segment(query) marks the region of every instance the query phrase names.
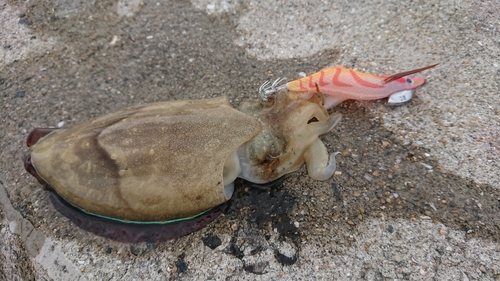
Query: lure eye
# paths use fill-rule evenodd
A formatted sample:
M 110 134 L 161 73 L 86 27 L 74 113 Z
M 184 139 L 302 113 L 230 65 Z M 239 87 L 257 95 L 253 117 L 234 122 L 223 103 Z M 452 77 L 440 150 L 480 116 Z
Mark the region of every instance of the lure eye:
M 408 84 L 412 84 L 413 82 L 410 78 L 406 78 L 406 81 Z

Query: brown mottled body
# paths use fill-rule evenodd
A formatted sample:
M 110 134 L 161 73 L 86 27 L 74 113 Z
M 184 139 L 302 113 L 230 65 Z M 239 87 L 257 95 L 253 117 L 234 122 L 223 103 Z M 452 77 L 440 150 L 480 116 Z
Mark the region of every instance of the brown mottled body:
M 52 186 L 56 192 L 76 206 L 80 206 L 88 212 L 131 221 L 163 221 L 190 217 L 229 200 L 224 193 L 223 168 L 227 157 L 243 143 L 256 135 L 260 130 L 260 125 L 256 120 L 230 107 L 226 97 L 208 100 L 165 102 L 127 108 L 68 129 L 55 131 L 32 146 L 31 161 L 39 175 Z

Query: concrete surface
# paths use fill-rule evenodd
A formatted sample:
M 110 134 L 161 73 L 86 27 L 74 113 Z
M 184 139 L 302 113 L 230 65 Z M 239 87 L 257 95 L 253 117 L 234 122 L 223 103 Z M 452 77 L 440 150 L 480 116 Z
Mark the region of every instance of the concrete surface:
M 0 0 L 0 127 L 0 280 L 207 280 L 347 280 L 500 280 L 500 16 L 500 3 L 496 1 L 285 1 L 151 1 L 131 0 L 109 1 L 30 1 Z M 34 127 L 58 126 L 67 127 L 122 107 L 162 100 L 200 98 L 227 95 L 235 106 L 245 99 L 256 98 L 256 89 L 265 79 L 280 76 L 296 79 L 301 72 L 311 73 L 327 66 L 340 65 L 375 74 L 389 74 L 438 62 L 440 66 L 422 73 L 430 79 L 410 104 L 395 108 L 387 107 L 384 101 L 365 103 L 347 102 L 334 109 L 345 115 L 341 124 L 323 139 L 330 151 L 342 151 L 338 158 L 338 173 L 326 182 L 315 182 L 302 169 L 288 176 L 284 182 L 266 191 L 256 190 L 241 180 L 235 186 L 238 194 L 224 215 L 206 228 L 185 237 L 164 243 L 128 245 L 107 240 L 78 229 L 52 207 L 46 193 L 22 167 L 27 133 Z

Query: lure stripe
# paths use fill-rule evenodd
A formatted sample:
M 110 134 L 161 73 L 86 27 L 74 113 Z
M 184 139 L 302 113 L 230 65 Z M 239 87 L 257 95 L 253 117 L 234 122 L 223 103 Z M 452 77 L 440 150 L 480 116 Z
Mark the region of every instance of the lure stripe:
M 313 78 L 312 76 L 314 75 L 307 76 L 309 77 L 309 88 L 315 88 L 315 84 L 313 84 Z
M 364 80 L 359 77 L 353 70 L 349 70 L 352 76 L 357 83 L 363 86 L 371 88 L 383 88 L 386 87 L 382 85 L 378 85 Z
M 303 86 L 303 82 L 301 78 L 299 81 L 299 86 L 300 90 L 307 91 L 307 90 L 308 89 Z
M 324 70 L 320 72 L 319 86 L 324 86 L 328 85 L 328 83 L 324 81 L 325 72 Z
M 342 87 L 352 87 L 354 86 L 346 83 L 341 82 L 339 79 L 340 73 L 341 75 L 342 69 L 340 68 L 336 68 L 336 71 L 332 79 L 332 83 L 337 86 Z

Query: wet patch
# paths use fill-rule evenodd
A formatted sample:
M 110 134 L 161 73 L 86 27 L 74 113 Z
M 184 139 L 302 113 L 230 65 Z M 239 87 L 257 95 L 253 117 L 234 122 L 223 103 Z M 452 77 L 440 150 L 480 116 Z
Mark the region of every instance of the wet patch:
M 265 273 L 266 273 L 265 269 L 269 266 L 269 262 L 265 261 L 267 262 L 261 261 L 263 262 L 258 262 L 254 264 L 249 265 L 245 265 L 244 268 L 245 271 L 256 274 L 261 275 Z
M 176 268 L 178 273 L 184 273 L 188 271 L 188 264 L 184 261 L 185 255 L 186 254 L 182 254 L 180 255 L 179 255 L 175 263 Z
M 249 183 L 242 180 L 237 180 L 241 185 L 240 191 L 231 204 L 230 209 L 234 210 L 249 209 L 247 221 L 262 229 L 266 228 L 269 221 L 272 226 L 281 236 L 296 239 L 300 236 L 300 232 L 291 222 L 288 215 L 291 211 L 295 204 L 295 199 L 291 193 L 284 188 L 281 181 L 277 181 L 275 185 L 273 185 L 266 190 L 262 190 L 254 188 Z
M 268 251 L 272 252 L 276 261 L 283 265 L 290 265 L 296 263 L 300 250 L 301 234 L 299 230 L 291 221 L 289 215 L 295 206 L 296 198 L 287 191 L 282 184 L 282 180 L 276 182 L 267 189 L 263 189 L 255 188 L 252 184 L 242 180 L 237 180 L 236 186 L 238 186 L 236 195 L 232 200 L 226 215 L 231 220 L 244 220 L 239 229 L 233 233 L 230 243 L 228 253 L 243 261 L 245 270 L 257 274 L 263 274 L 269 263 L 262 260 L 269 257 Z M 271 238 L 277 234 L 277 239 L 271 239 Z
M 287 255 L 283 254 L 278 250 L 276 250 L 275 253 L 276 260 L 281 264 L 284 265 L 291 265 L 296 263 L 298 257 L 299 256 L 295 255 L 292 257 L 288 257 Z
M 212 249 L 212 250 L 215 249 L 222 244 L 222 242 L 220 238 L 216 235 L 210 235 L 210 236 L 203 238 L 203 241 L 204 245 Z

